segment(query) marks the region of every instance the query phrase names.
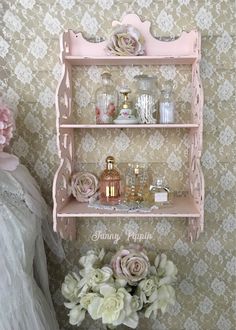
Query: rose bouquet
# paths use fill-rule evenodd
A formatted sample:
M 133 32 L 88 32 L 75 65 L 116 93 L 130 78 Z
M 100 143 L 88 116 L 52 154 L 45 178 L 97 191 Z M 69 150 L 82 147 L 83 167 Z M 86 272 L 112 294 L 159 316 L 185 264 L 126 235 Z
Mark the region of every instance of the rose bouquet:
M 139 313 L 144 313 L 145 317 L 151 317 L 156 318 L 158 310 L 164 313 L 169 304 L 175 304 L 175 291 L 172 285 L 176 279 L 177 269 L 173 262 L 167 259 L 165 254 L 157 255 L 153 264 L 151 266 L 148 256 L 141 246 L 130 246 L 127 248 L 123 248 L 112 256 L 108 265 L 104 262 L 105 252 L 102 248 L 100 252 L 90 251 L 84 256 L 80 257 L 79 263 L 83 267 L 78 274 L 72 273 L 67 275 L 62 286 L 62 294 L 69 301 L 64 304 L 69 310 L 69 324 L 80 326 L 87 312 L 94 320 L 100 319 L 109 328 L 113 329 L 118 325 L 123 324 L 133 329 L 138 326 L 139 318 Z

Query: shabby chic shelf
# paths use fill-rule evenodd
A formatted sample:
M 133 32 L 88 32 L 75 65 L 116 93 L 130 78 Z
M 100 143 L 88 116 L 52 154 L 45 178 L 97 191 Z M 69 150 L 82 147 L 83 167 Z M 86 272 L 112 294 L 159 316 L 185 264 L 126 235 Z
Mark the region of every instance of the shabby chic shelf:
M 58 152 L 60 160 L 60 164 L 54 178 L 53 187 L 53 195 L 54 207 L 53 211 L 54 223 L 54 229 L 64 238 L 74 239 L 76 235 L 76 218 L 86 217 L 188 217 L 188 236 L 190 240 L 196 239 L 203 230 L 204 220 L 204 179 L 200 162 L 202 147 L 203 118 L 202 114 L 203 106 L 203 90 L 200 75 L 199 64 L 201 57 L 201 37 L 199 31 L 183 32 L 179 38 L 169 41 L 162 41 L 154 38 L 150 32 L 150 21 L 142 22 L 136 14 L 127 14 L 121 22 L 115 21 L 111 25 L 124 24 L 130 24 L 139 30 L 144 38 L 146 55 L 142 56 L 108 56 L 105 51 L 106 41 L 96 43 L 87 41 L 81 33 L 74 33 L 71 29 L 63 33 L 60 42 L 60 58 L 62 65 L 62 76 L 57 88 L 56 95 L 57 129 Z M 101 134 L 103 128 L 113 129 L 117 128 L 126 129 L 136 128 L 167 129 L 189 128 L 189 186 L 188 197 L 177 197 L 171 206 L 146 213 L 132 213 L 103 210 L 91 208 L 86 204 L 79 203 L 71 197 L 70 186 L 70 179 L 75 167 L 74 160 L 74 129 L 92 129 L 90 128 L 100 129 Z M 167 124 L 107 125 L 82 124 L 73 122 L 72 109 L 72 66 L 77 65 L 83 66 L 96 65 L 145 65 L 181 65 L 185 64 L 191 66 L 192 76 L 192 83 L 191 118 L 190 122 L 184 123 Z

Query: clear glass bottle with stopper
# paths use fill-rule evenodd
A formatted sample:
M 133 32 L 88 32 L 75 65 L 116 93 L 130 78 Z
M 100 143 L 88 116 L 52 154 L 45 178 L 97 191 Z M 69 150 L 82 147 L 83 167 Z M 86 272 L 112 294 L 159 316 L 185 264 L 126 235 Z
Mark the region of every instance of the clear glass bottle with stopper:
M 107 124 L 112 123 L 116 115 L 116 112 L 118 104 L 118 93 L 115 88 L 112 81 L 111 74 L 109 71 L 104 71 L 101 76 L 102 78 L 102 86 L 97 89 L 95 95 L 95 100 L 96 120 L 96 124 Z
M 115 162 L 114 157 L 110 156 L 109 155 L 106 159 L 106 168 L 102 173 L 100 177 L 100 184 L 99 199 L 101 204 L 110 205 L 116 205 L 120 203 L 121 199 L 121 179 L 120 174 L 116 168 L 115 170 L 114 164 Z
M 158 178 L 155 185 L 151 185 L 150 188 L 151 199 L 151 203 L 158 206 L 161 206 L 169 203 L 170 199 L 170 189 L 164 184 L 164 180 L 162 178 Z
M 137 124 L 138 122 L 138 121 L 134 114 L 134 108 L 133 110 L 131 104 L 128 99 L 128 95 L 131 91 L 128 87 L 124 86 L 120 91 L 120 92 L 123 96 L 123 101 L 118 116 L 114 121 L 115 124 Z
M 143 185 L 142 183 L 143 171 L 142 167 L 138 164 L 131 164 L 129 170 L 129 184 L 128 189 L 127 200 L 125 200 L 129 203 L 141 203 L 143 200 Z
M 172 92 L 173 88 L 173 84 L 172 83 L 168 83 L 162 86 L 160 102 L 159 110 L 160 114 L 160 123 L 163 124 L 167 124 L 174 123 L 175 121 L 175 103 L 173 99 L 173 95 Z

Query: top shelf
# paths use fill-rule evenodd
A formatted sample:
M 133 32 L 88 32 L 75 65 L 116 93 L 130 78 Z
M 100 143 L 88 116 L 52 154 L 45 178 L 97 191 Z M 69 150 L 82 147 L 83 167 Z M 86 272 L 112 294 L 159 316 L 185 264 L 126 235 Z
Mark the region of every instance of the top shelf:
M 60 57 L 62 63 L 76 65 L 149 65 L 160 65 L 171 64 L 182 65 L 184 64 L 189 65 L 199 61 L 201 56 L 200 49 L 200 34 L 196 29 L 189 32 L 183 31 L 179 37 L 168 40 L 161 40 L 154 37 L 150 30 L 151 23 L 148 21 L 141 21 L 137 15 L 133 14 L 128 14 L 119 22 L 114 20 L 112 23 L 113 28 L 120 25 L 130 25 L 138 30 L 144 41 L 144 55 L 138 56 L 113 56 L 112 54 L 108 54 L 107 48 L 110 38 L 102 41 L 94 42 L 85 39 L 81 32 L 77 33 L 71 30 L 63 33 L 61 37 L 61 53 Z
M 72 56 L 68 55 L 64 58 L 66 62 L 68 62 L 73 65 L 164 65 L 168 64 L 183 65 L 188 65 L 192 64 L 196 61 L 197 57 L 195 56 L 183 56 L 179 57 L 161 56 L 105 56 L 101 57 L 85 56 Z

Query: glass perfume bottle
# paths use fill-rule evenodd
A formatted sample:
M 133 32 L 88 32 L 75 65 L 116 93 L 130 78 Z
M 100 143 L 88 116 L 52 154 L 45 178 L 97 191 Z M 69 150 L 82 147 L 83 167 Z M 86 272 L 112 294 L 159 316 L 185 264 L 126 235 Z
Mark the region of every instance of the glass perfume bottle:
M 174 123 L 175 121 L 175 104 L 173 98 L 172 89 L 173 91 L 173 85 L 170 83 L 167 84 L 162 86 L 160 102 L 159 110 L 160 114 L 160 123 L 165 124 Z
M 117 118 L 114 121 L 115 124 L 136 124 L 138 123 L 138 119 L 135 117 L 134 110 L 132 107 L 131 103 L 128 98 L 128 96 L 131 91 L 128 87 L 124 86 L 120 91 L 120 92 L 123 96 L 123 101 L 120 109 L 119 110 L 119 114 Z
M 158 206 L 164 205 L 169 203 L 169 197 L 170 189 L 164 184 L 164 180 L 160 178 L 158 178 L 155 185 L 152 185 L 150 186 L 151 202 L 152 203 Z
M 147 201 L 147 192 L 149 192 L 149 186 L 150 184 L 148 168 L 146 164 L 142 163 L 135 163 L 133 164 L 128 164 L 128 165 L 125 176 L 125 202 L 129 204 L 136 203 L 140 203 L 146 201 Z
M 149 124 L 156 123 L 157 120 L 153 117 L 154 112 L 156 112 L 156 97 L 157 91 L 156 93 L 155 79 L 154 77 L 150 77 L 147 75 L 138 75 L 134 77 L 137 81 L 136 103 L 135 106 L 137 110 L 137 112 L 138 118 L 140 123 L 144 123 Z
M 106 159 L 106 168 L 102 173 L 100 177 L 100 192 L 99 199 L 101 204 L 110 205 L 116 205 L 120 203 L 121 195 L 121 180 L 120 173 L 114 167 L 115 160 L 112 156 L 108 156 Z
M 116 111 L 118 103 L 118 93 L 115 88 L 112 81 L 111 74 L 111 73 L 106 71 L 101 74 L 102 80 L 102 86 L 97 89 L 95 94 L 95 98 L 96 120 L 96 124 L 112 123 L 116 115 Z
M 132 166 L 130 185 L 129 193 L 127 197 L 127 201 L 130 202 L 134 202 L 139 203 L 143 201 L 142 184 L 142 171 L 139 165 L 137 164 L 136 164 Z

